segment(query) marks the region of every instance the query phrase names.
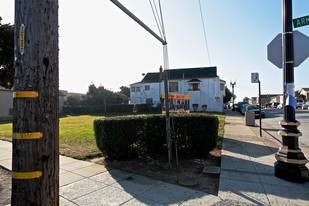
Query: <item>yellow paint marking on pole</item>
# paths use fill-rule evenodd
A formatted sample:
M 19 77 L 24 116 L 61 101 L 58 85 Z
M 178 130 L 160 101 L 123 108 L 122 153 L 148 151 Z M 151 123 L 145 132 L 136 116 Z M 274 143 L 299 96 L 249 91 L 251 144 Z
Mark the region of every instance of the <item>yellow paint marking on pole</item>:
M 23 139 L 21 140 L 30 139 L 38 139 L 43 137 L 43 133 L 41 132 L 32 132 L 30 133 L 13 133 L 13 138 L 18 139 Z
M 40 171 L 35 171 L 33 172 L 12 172 L 12 178 L 15 179 L 33 179 L 38 178 L 42 176 L 42 172 Z
M 25 25 L 23 24 L 21 24 L 20 29 L 19 35 L 19 39 L 20 53 L 23 55 L 25 51 Z
M 37 98 L 38 96 L 38 92 L 34 91 L 16 91 L 18 92 L 13 92 L 13 98 Z

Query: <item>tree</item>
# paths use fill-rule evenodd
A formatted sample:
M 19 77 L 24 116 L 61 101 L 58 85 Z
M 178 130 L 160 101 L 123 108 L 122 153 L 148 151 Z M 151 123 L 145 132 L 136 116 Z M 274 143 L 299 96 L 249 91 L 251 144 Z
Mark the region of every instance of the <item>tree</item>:
M 306 96 L 300 93 L 302 92 L 299 90 L 295 90 L 295 96 L 296 98 L 300 98 L 304 100 L 305 102 L 306 100 Z
M 117 104 L 128 103 L 129 97 L 122 93 L 121 92 L 127 93 L 127 89 L 125 87 L 121 87 L 122 89 L 120 92 L 116 93 L 106 89 L 102 86 L 96 87 L 92 82 L 89 86 L 87 94 L 87 104 L 90 105 L 98 105 Z
M 225 88 L 225 95 L 223 100 L 224 104 L 225 104 L 231 101 L 231 99 L 233 96 L 232 92 L 229 90 L 227 86 Z
M 59 118 L 58 114 L 59 92 L 59 76 L 58 18 L 58 0 L 38 1 L 33 1 L 15 0 L 15 40 L 14 51 L 15 61 L 14 66 L 15 70 L 14 83 L 13 116 L 13 132 L 12 189 L 11 206 L 17 206 L 44 205 L 55 206 L 59 205 Z
M 120 88 L 120 92 L 119 93 L 124 95 L 128 97 L 130 97 L 130 88 L 125 86 L 121 86 Z
M 87 94 L 87 103 L 90 105 L 105 105 L 113 102 L 113 92 L 104 88 L 104 86 L 102 86 L 96 87 L 92 82 L 89 86 Z
M 244 97 L 243 100 L 245 102 L 249 102 L 249 98 L 248 97 Z
M 81 100 L 80 102 L 78 98 L 77 100 L 77 98 L 73 96 L 68 96 L 70 97 L 67 97 L 66 103 L 65 101 L 66 106 L 72 106 L 70 107 L 79 106 L 82 104 Z
M 0 86 L 10 89 L 13 87 L 13 83 L 14 71 L 13 65 L 14 61 L 14 26 L 9 24 L 3 24 L 5 25 L 0 24 Z
M 128 98 L 125 94 L 119 93 L 114 93 L 114 98 L 115 104 L 127 104 L 129 101 L 129 96 Z

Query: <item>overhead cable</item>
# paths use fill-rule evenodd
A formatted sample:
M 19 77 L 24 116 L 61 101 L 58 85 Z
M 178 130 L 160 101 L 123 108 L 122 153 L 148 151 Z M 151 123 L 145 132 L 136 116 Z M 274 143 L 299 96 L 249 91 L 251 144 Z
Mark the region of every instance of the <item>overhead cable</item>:
M 199 1 L 199 5 L 201 17 L 203 29 L 204 36 L 206 48 L 207 50 L 209 63 L 211 67 L 211 63 L 209 50 L 207 41 L 207 37 L 206 33 L 204 20 L 203 16 L 202 7 L 201 9 L 201 4 L 200 0 Z
M 153 4 L 152 4 L 151 0 L 149 0 L 150 5 L 155 19 L 157 25 L 161 38 L 163 38 L 163 36 L 161 30 L 161 23 L 158 13 L 156 5 L 154 1 L 153 0 Z M 154 6 L 152 5 L 154 4 Z M 155 6 L 155 10 L 154 8 Z

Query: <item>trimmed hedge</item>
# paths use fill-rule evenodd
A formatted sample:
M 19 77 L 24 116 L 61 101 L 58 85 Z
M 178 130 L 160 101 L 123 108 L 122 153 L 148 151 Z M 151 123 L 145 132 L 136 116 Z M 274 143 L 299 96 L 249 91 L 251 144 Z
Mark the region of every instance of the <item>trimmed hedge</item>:
M 131 116 L 113 117 L 95 120 L 94 125 L 95 136 L 97 145 L 104 155 L 113 160 L 119 160 L 130 159 L 141 156 L 166 153 L 166 120 L 164 115 L 149 115 L 147 116 Z M 191 154 L 203 156 L 207 155 L 209 151 L 215 147 L 218 133 L 218 125 L 219 121 L 217 117 L 204 114 L 198 114 L 184 114 L 171 116 L 171 128 L 173 141 L 177 143 L 179 153 L 184 154 Z
M 112 105 L 94 105 L 70 107 L 63 107 L 63 114 L 68 115 L 73 115 L 92 114 L 96 114 L 115 113 L 131 113 L 133 110 L 134 105 L 124 104 L 116 104 Z

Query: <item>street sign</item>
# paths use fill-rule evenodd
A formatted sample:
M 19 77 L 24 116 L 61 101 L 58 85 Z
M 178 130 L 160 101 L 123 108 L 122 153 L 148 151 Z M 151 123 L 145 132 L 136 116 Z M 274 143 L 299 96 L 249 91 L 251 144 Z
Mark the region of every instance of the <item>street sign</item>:
M 297 67 L 304 61 L 309 57 L 309 37 L 298 31 L 294 31 L 293 33 L 294 43 L 294 67 Z M 283 68 L 282 51 L 282 35 L 280 32 L 267 46 L 267 59 L 279 68 Z
M 293 22 L 294 28 L 295 28 L 303 26 L 309 25 L 309 16 L 305 16 L 303 17 L 298 18 L 294 19 L 293 18 Z
M 259 83 L 259 73 L 251 73 L 251 83 Z

